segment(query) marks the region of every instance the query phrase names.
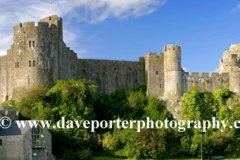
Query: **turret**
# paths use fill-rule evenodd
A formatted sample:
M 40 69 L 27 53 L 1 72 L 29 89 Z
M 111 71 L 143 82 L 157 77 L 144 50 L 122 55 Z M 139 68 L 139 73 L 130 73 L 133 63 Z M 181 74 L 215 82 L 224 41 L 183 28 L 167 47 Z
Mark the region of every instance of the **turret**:
M 165 89 L 164 96 L 168 96 L 167 97 L 174 95 L 182 96 L 182 82 L 181 59 L 181 47 L 180 45 L 176 45 L 175 47 L 172 45 L 168 45 L 163 47 L 164 61 L 164 77 Z
M 35 26 L 34 22 L 24 22 L 23 25 L 20 23 L 15 25 L 14 30 L 14 41 L 12 49 L 13 51 L 13 62 L 14 68 L 13 77 L 13 93 L 12 98 L 15 99 L 24 96 L 24 91 L 28 88 L 34 86 L 38 86 L 43 85 L 47 87 L 53 85 L 58 79 L 58 60 L 59 40 L 63 39 L 55 23 L 59 26 L 62 26 L 58 22 L 58 18 L 54 16 L 51 22 L 50 26 L 48 22 L 40 21 L 38 22 L 38 26 Z
M 225 73 L 229 73 L 229 89 L 234 92 L 240 95 L 240 71 L 239 66 L 240 66 L 239 62 L 240 50 L 240 44 L 233 44 L 235 45 L 231 45 L 228 51 L 223 52 L 223 59 L 219 61 L 219 73 L 221 74 Z

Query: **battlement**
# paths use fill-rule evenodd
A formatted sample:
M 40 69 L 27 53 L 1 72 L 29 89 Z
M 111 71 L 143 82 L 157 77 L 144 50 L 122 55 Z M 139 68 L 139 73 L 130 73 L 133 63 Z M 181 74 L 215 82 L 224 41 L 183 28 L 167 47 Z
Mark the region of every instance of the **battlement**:
M 62 23 L 62 18 L 57 16 L 58 15 L 54 15 L 47 17 L 40 20 L 40 22 L 47 22 L 49 26 L 49 28 L 52 26 L 56 26 L 58 31 L 59 39 L 62 40 L 63 40 L 63 36 Z
M 33 21 L 29 21 L 27 22 L 23 22 L 23 24 L 21 23 L 16 24 L 14 27 L 14 29 L 25 28 L 36 28 L 40 26 L 49 26 L 46 28 L 52 28 L 52 26 L 58 26 L 56 25 L 55 24 L 44 21 L 38 21 L 38 26 L 35 26 L 35 22 Z
M 202 72 L 201 75 L 201 77 L 199 73 L 200 72 L 192 72 L 190 77 L 189 75 L 189 77 L 195 78 L 193 77 L 199 78 L 210 78 L 209 75 L 209 73 L 207 72 Z M 222 75 L 217 72 L 212 72 L 211 75 L 211 77 L 221 77 Z M 224 75 L 228 74 L 229 73 L 224 73 Z
M 156 59 L 154 58 L 159 59 L 159 54 L 158 56 L 156 52 L 148 52 L 146 56 L 145 55 L 145 59 L 151 60 L 149 59 Z M 144 59 L 144 61 L 145 61 L 145 60 Z
M 191 77 L 199 77 L 199 73 L 197 72 L 192 72 L 191 75 Z
M 49 28 L 51 24 L 55 24 L 56 26 L 63 25 L 61 24 L 62 22 L 62 18 L 57 16 L 58 15 L 53 15 L 42 19 L 40 19 L 40 22 L 45 22 L 49 23 Z
M 147 55 L 155 55 L 156 57 L 157 53 L 155 52 L 148 52 Z
M 145 61 L 145 57 L 139 57 L 139 62 L 140 62 L 144 63 Z
M 220 77 L 220 74 L 216 72 L 212 72 L 211 75 L 211 77 Z
M 223 86 L 240 95 L 240 80 L 239 82 L 240 72 L 240 44 L 230 46 L 230 50 L 223 52 L 223 59 L 219 61 L 219 73 L 215 73 L 201 72 L 203 73 L 195 72 L 190 73 L 183 70 L 181 64 L 181 46 L 171 44 L 164 46 L 162 52 L 149 52 L 143 57 L 139 57 L 139 61 L 135 62 L 131 61 L 126 61 L 91 59 L 78 59 L 77 54 L 66 45 L 63 40 L 62 27 L 62 19 L 56 15 L 52 15 L 42 19 L 36 25 L 32 21 L 16 24 L 14 27 L 14 43 L 8 51 L 6 56 L 0 57 L 0 62 L 1 66 L 0 71 L 1 76 L 0 81 L 1 86 L 0 95 L 0 102 L 9 99 L 15 99 L 22 96 L 22 91 L 21 87 L 26 88 L 43 84 L 46 86 L 52 86 L 59 79 L 79 79 L 84 78 L 91 81 L 95 85 L 99 86 L 99 92 L 104 93 L 112 93 L 121 86 L 125 86 L 127 90 L 131 90 L 143 84 L 147 84 L 147 96 L 156 95 L 170 100 L 175 96 L 180 97 L 195 85 L 198 85 L 201 90 L 213 92 Z M 0 108 L 0 113 L 9 115 L 10 111 L 7 113 Z M 169 106 L 174 106 L 169 103 Z
M 229 73 L 223 73 L 222 72 L 221 77 L 229 78 Z
M 212 72 L 210 77 L 209 78 L 209 73 L 207 72 L 202 72 L 200 77 L 198 72 L 192 72 L 191 76 L 188 77 L 189 80 L 193 80 L 200 81 L 200 82 L 205 79 L 206 80 L 212 80 L 210 81 L 214 80 L 213 81 L 217 80 L 221 80 L 221 79 L 225 80 L 229 78 L 229 73 L 227 72 L 223 72 L 225 73 L 220 74 L 216 72 Z
M 176 50 L 174 51 L 181 50 L 181 46 L 177 44 L 176 44 L 174 48 L 173 44 L 170 44 L 163 47 L 163 49 L 164 53 L 166 51 L 171 51 Z
M 35 27 L 35 22 L 31 21 L 27 22 L 25 22 L 23 23 L 23 27 L 29 28 L 33 27 L 31 28 Z
M 228 55 L 232 53 L 231 51 L 225 51 L 224 50 L 223 55 Z
M 209 73 L 207 72 L 203 72 L 201 73 L 202 77 L 209 77 Z
M 38 24 L 38 26 L 35 26 L 35 22 L 29 21 L 31 22 L 24 22 L 23 24 L 21 23 L 16 24 L 14 27 L 14 32 L 18 32 L 17 31 L 25 28 L 30 29 L 28 28 L 36 29 L 40 28 L 41 29 L 48 29 L 49 27 L 48 28 L 48 23 L 47 22 L 43 22 L 39 21 Z
M 16 24 L 14 27 L 14 35 L 18 37 L 20 37 L 22 33 L 30 32 L 31 33 L 35 32 L 35 33 L 39 32 L 40 33 L 47 33 L 44 35 L 48 34 L 49 31 L 53 32 L 54 35 L 58 35 L 58 38 L 61 40 L 63 40 L 62 25 L 62 18 L 58 17 L 56 16 L 58 15 L 52 15 L 54 16 L 47 17 L 38 21 L 38 25 L 36 26 L 35 27 L 35 23 L 32 21 L 21 23 Z M 18 39 L 17 37 L 16 41 Z
M 22 23 L 19 23 L 14 26 L 14 30 L 17 29 L 22 28 Z
M 234 44 L 230 46 L 229 49 L 229 50 L 234 51 L 240 51 L 240 44 Z
M 38 25 L 38 26 L 35 26 L 35 22 L 33 21 L 29 21 L 27 22 L 19 23 L 14 26 L 14 31 L 15 29 L 24 28 L 36 28 L 40 26 L 39 25 L 47 25 L 48 26 L 48 22 L 40 21 L 38 21 Z M 52 27 L 51 26 L 49 27 L 48 28 Z

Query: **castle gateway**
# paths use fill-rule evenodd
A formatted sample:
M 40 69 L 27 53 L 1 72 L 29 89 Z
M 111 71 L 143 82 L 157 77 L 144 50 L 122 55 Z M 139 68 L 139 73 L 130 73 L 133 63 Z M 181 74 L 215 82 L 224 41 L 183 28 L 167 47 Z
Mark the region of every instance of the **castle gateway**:
M 202 89 L 213 92 L 223 86 L 240 95 L 240 73 L 239 69 L 240 65 L 240 44 L 231 46 L 229 51 L 223 52 L 223 59 L 219 63 L 219 73 L 212 73 L 210 77 L 208 73 L 203 72 L 200 77 L 198 72 L 193 72 L 189 77 L 189 73 L 184 71 L 181 66 L 181 46 L 168 45 L 163 47 L 163 51 L 158 55 L 154 52 L 150 52 L 144 57 L 140 57 L 138 62 L 110 60 L 86 59 L 78 59 L 77 54 L 68 47 L 66 45 L 63 40 L 62 19 L 55 15 L 42 19 L 38 22 L 38 26 L 35 26 L 34 22 L 26 22 L 14 25 L 14 41 L 6 55 L 0 57 L 0 102 L 11 99 L 16 99 L 24 96 L 25 92 L 32 87 L 42 85 L 49 87 L 54 85 L 57 80 L 78 79 L 84 78 L 91 81 L 91 83 L 98 86 L 99 93 L 111 93 L 125 85 L 127 90 L 131 90 L 143 84 L 147 84 L 147 96 L 156 95 L 160 98 L 169 99 L 173 97 L 180 97 L 194 85 L 197 84 Z

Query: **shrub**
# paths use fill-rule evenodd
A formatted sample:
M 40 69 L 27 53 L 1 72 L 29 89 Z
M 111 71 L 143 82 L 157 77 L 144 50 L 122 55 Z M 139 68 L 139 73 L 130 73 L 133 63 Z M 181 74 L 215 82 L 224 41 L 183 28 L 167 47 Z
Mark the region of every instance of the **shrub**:
M 107 151 L 114 151 L 118 149 L 119 147 L 119 141 L 117 137 L 110 134 L 112 133 L 108 132 L 104 134 L 103 137 L 102 143 L 103 147 L 104 150 Z
M 92 151 L 89 150 L 89 149 L 85 149 L 79 152 L 79 159 L 82 160 L 90 160 L 92 156 Z

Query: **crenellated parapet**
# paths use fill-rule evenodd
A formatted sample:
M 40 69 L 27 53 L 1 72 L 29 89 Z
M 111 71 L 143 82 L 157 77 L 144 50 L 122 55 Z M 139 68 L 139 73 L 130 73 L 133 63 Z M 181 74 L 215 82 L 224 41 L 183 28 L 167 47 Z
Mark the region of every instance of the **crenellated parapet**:
M 29 22 L 25 22 L 22 24 L 23 23 L 19 23 L 14 26 L 14 34 L 19 34 L 29 32 L 38 31 L 41 35 L 41 31 L 45 31 L 54 30 L 52 31 L 56 30 L 57 32 L 58 28 L 55 24 L 51 23 L 49 26 L 49 23 L 44 21 L 39 21 L 37 26 L 35 26 L 35 22 L 31 22 L 33 21 Z M 61 38 L 60 36 L 59 38 Z
M 173 44 L 170 44 L 163 47 L 163 52 L 165 52 L 171 54 L 175 54 L 173 53 L 178 54 L 179 54 L 180 51 L 181 53 L 181 46 L 177 44 L 177 46 L 176 44 L 174 48 Z
M 175 47 L 171 44 L 172 45 L 168 45 L 163 47 L 164 61 L 164 70 L 167 71 L 171 71 L 175 70 L 176 71 L 180 71 L 181 69 L 181 47 L 180 45 L 176 45 Z
M 139 62 L 146 64 L 145 63 L 145 57 L 139 57 Z
M 159 53 L 159 55 L 158 56 L 156 52 L 149 52 L 145 57 L 145 71 L 147 87 L 147 95 L 156 95 L 159 97 L 180 97 L 187 88 L 187 85 L 184 84 L 186 83 L 188 74 L 185 75 L 185 71 L 181 68 L 181 46 L 179 45 L 174 46 L 171 44 L 172 45 L 167 45 L 163 47 L 163 51 Z
M 8 51 L 6 56 L 0 56 L 0 102 L 10 99 L 15 99 L 24 96 L 25 91 L 35 86 L 43 85 L 49 87 L 55 84 L 57 80 L 79 79 L 84 78 L 91 81 L 92 84 L 97 85 L 100 93 L 111 93 L 124 86 L 127 90 L 131 90 L 143 84 L 147 84 L 147 97 L 155 95 L 166 100 L 166 106 L 172 113 L 177 111 L 175 107 L 178 103 L 182 95 L 192 88 L 194 85 L 198 85 L 201 90 L 209 91 L 213 92 L 223 86 L 240 95 L 240 44 L 235 45 L 231 45 L 228 51 L 223 52 L 223 59 L 219 61 L 219 73 L 213 73 L 203 72 L 200 74 L 196 72 L 189 73 L 184 71 L 181 65 L 181 45 L 166 45 L 160 53 L 152 52 L 147 53 L 145 57 L 139 57 L 139 62 L 87 59 L 78 59 L 77 54 L 66 45 L 63 40 L 62 25 L 62 19 L 53 14 L 52 16 L 41 19 L 35 27 L 34 22 L 29 22 L 19 23 L 14 26 L 14 43 Z
M 63 40 L 63 33 L 62 22 L 62 18 L 57 16 L 58 15 L 53 15 L 48 17 L 47 17 L 40 20 L 40 22 L 46 22 L 48 23 L 50 28 L 52 27 L 50 26 L 56 26 L 58 31 L 58 36 L 60 40 Z
M 202 72 L 200 77 L 198 72 L 193 72 L 192 71 L 191 76 L 188 77 L 188 90 L 190 90 L 194 85 L 198 85 L 200 89 L 200 90 L 204 91 L 204 90 L 208 91 L 213 92 L 221 87 L 221 86 L 225 88 L 229 88 L 229 73 L 224 73 L 220 74 L 216 72 L 212 72 L 210 77 L 208 72 Z
M 12 46 L 8 51 L 8 55 L 7 57 L 9 62 L 5 66 L 7 65 L 7 71 L 1 71 L 4 75 L 2 79 L 6 79 L 6 82 L 4 82 L 3 90 L 6 90 L 2 94 L 5 100 L 8 99 L 15 99 L 24 95 L 27 90 L 33 86 L 40 86 L 38 85 L 50 86 L 54 85 L 59 78 L 59 53 L 62 52 L 70 57 L 74 57 L 71 59 L 77 59 L 77 55 L 70 49 L 67 54 L 64 50 L 60 51 L 61 48 L 58 46 L 63 44 L 62 37 L 62 19 L 55 15 L 39 20 L 37 27 L 35 23 L 31 21 L 29 22 L 19 23 L 14 26 L 14 41 Z M 76 61 L 72 61 L 71 63 Z

